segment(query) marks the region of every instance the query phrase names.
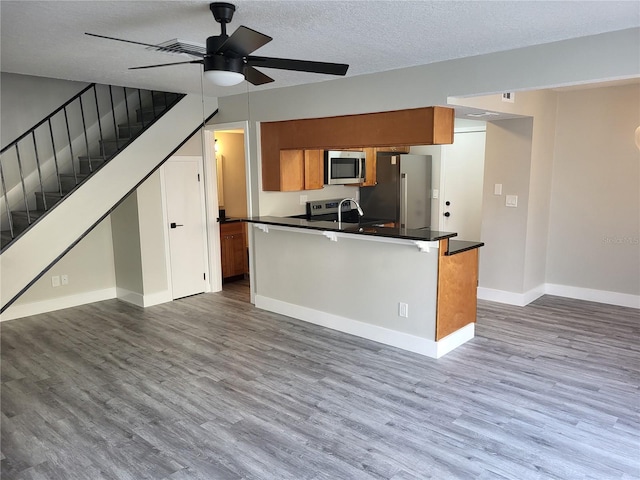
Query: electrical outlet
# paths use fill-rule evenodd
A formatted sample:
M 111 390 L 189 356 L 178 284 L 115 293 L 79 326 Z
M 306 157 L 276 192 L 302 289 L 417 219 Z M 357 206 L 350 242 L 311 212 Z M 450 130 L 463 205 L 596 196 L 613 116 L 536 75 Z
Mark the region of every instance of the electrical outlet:
M 517 207 L 518 203 L 518 196 L 516 195 L 506 195 L 505 202 L 506 207 Z
M 306 195 L 300 195 L 299 201 L 300 203 L 300 205 L 306 205 L 306 204 L 308 200 L 308 196 Z
M 399 302 L 398 307 L 398 315 L 401 317 L 408 318 L 408 305 L 407 303 Z
M 51 279 L 52 287 L 59 287 L 60 285 L 60 276 L 56 275 L 57 276 L 52 276 Z
M 513 92 L 504 92 L 502 95 L 502 100 L 503 102 L 514 103 L 515 101 L 515 93 Z
M 61 285 L 64 285 L 62 286 L 68 285 L 69 281 L 68 275 L 64 274 L 66 275 L 60 275 Z

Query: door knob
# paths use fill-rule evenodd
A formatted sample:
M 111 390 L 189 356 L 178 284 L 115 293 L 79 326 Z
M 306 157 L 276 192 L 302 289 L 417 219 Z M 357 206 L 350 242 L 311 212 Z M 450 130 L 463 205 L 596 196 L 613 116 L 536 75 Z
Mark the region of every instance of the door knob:
M 450 212 L 445 212 L 443 215 L 446 217 L 450 217 L 451 213 L 450 215 Z
M 451 202 L 450 201 L 446 201 L 445 204 L 446 206 L 450 206 L 451 204 Z
M 175 229 L 175 228 L 183 226 L 182 224 L 176 224 L 175 222 L 171 222 L 173 223 L 170 223 L 170 228 Z

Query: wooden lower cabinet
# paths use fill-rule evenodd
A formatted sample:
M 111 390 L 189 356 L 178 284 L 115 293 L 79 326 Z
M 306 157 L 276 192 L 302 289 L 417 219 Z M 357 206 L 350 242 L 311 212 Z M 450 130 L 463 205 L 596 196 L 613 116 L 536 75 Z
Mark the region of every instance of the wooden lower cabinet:
M 440 241 L 438 264 L 438 283 L 436 315 L 436 342 L 468 324 L 476 322 L 477 310 L 478 256 L 478 248 L 451 255 L 446 255 L 448 248 L 448 239 Z
M 247 240 L 246 242 L 245 223 L 243 222 L 220 223 L 221 241 L 221 253 L 222 279 L 248 274 Z

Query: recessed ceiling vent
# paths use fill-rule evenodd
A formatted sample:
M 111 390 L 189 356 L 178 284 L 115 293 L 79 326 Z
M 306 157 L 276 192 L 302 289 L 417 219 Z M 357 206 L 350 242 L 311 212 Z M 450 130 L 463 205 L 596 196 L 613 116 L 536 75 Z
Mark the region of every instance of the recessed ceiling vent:
M 159 43 L 157 47 L 147 47 L 147 50 L 156 51 L 178 55 L 183 55 L 184 53 L 201 59 L 206 53 L 206 46 L 185 41 L 178 39 L 173 39 Z
M 493 116 L 497 116 L 501 115 L 499 113 L 491 112 L 485 111 L 487 112 L 477 113 L 468 113 L 467 116 L 470 117 L 476 117 L 476 118 Z

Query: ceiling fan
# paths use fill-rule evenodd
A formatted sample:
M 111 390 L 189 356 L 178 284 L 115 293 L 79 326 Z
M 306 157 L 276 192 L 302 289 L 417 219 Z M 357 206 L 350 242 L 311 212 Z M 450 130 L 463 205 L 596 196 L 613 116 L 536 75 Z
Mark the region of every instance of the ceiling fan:
M 183 53 L 202 58 L 189 61 L 151 65 L 130 68 L 131 70 L 153 68 L 186 64 L 202 64 L 204 68 L 204 75 L 217 85 L 222 86 L 236 85 L 245 79 L 253 85 L 262 85 L 275 80 L 254 67 L 260 67 L 345 76 L 349 66 L 344 64 L 254 56 L 249 54 L 273 40 L 268 36 L 244 26 L 240 26 L 229 36 L 226 32 L 226 25 L 231 21 L 236 8 L 230 3 L 215 2 L 210 4 L 210 9 L 216 21 L 221 24 L 221 35 L 208 37 L 206 43 L 206 54 L 184 48 L 149 44 L 135 41 L 88 33 L 86 35 L 156 48 L 160 51 Z

